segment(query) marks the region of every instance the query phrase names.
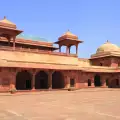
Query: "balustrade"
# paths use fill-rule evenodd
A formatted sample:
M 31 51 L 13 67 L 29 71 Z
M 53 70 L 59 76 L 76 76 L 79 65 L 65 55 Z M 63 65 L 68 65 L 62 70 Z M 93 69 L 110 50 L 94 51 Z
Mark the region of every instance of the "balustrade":
M 71 54 L 67 55 L 66 53 L 56 52 L 52 51 L 48 51 L 36 49 L 32 49 L 28 48 L 16 47 L 14 50 L 13 47 L 7 46 L 0 46 L 0 49 L 3 50 L 8 50 L 13 51 L 13 50 L 17 51 L 26 52 L 39 53 L 50 54 L 55 55 L 68 56 L 77 57 L 76 54 Z

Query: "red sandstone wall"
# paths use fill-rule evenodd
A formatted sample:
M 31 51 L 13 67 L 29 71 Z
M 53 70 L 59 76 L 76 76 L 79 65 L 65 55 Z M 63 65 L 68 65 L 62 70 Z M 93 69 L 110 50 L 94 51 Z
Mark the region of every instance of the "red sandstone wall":
M 91 59 L 91 61 L 92 65 L 99 66 L 101 66 L 102 63 L 102 66 L 106 66 L 117 67 L 119 63 L 120 59 L 116 57 L 107 57 L 103 58 Z
M 31 63 L 43 63 L 48 64 L 46 63 L 51 64 L 60 64 L 69 65 L 67 64 L 72 65 L 78 65 L 78 58 L 76 57 L 68 56 L 70 57 L 66 56 L 58 55 L 50 54 L 38 53 L 40 54 L 36 53 L 26 52 L 12 51 L 8 51 L 0 50 L 0 59 L 1 61 L 4 60 L 12 61 L 17 63 L 18 61 L 22 63 L 26 62 Z M 7 62 L 3 64 L 7 65 L 6 64 Z
M 70 86 L 70 79 L 74 79 L 75 81 L 75 86 L 73 86 L 77 89 L 83 88 L 94 87 L 94 78 L 95 74 L 93 73 L 87 73 L 79 71 L 61 71 L 64 77 L 65 84 L 65 88 L 69 88 Z M 7 68 L 9 69 L 5 68 L 1 68 L 0 71 L 0 91 L 8 91 L 10 88 L 14 88 L 15 87 L 16 79 L 16 74 L 19 70 L 23 70 L 22 69 L 18 69 L 18 70 Z M 117 74 L 106 74 L 108 73 L 104 74 L 102 73 L 100 74 L 99 74 L 101 78 L 101 80 L 102 86 L 100 87 L 107 87 L 106 84 L 105 80 L 108 79 L 109 81 L 109 86 L 114 87 L 119 87 L 120 87 L 120 75 L 116 73 Z M 91 86 L 88 86 L 88 79 L 92 80 L 91 81 Z M 119 79 L 119 85 L 117 86 L 116 83 L 115 79 Z M 30 74 L 34 74 L 33 73 L 31 69 L 27 70 L 32 73 Z M 36 74 L 39 71 L 41 70 L 36 70 Z M 47 72 L 46 69 L 45 71 Z
M 10 70 L 12 69 L 2 68 L 0 72 L 0 91 L 8 91 L 9 89 L 15 85 L 15 73 Z

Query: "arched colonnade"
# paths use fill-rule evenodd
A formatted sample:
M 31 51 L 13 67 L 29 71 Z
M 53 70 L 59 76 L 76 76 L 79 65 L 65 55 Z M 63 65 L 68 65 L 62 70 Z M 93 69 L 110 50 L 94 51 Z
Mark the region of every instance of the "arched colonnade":
M 42 70 L 38 71 L 40 72 L 35 73 L 35 75 L 31 74 L 30 72 L 26 70 L 23 70 L 19 72 L 16 75 L 16 89 L 19 90 L 24 90 L 39 89 L 48 89 L 50 88 L 55 89 L 59 89 L 64 88 L 65 84 L 64 81 L 64 77 L 61 71 L 56 71 L 52 73 L 53 72 L 48 73 Z
M 93 87 L 91 86 L 96 87 L 104 87 L 115 88 L 120 87 L 120 79 L 115 77 L 111 78 L 112 77 L 106 78 L 108 77 L 104 77 L 104 75 L 95 74 L 93 80 L 92 79 L 88 79 L 87 81 L 88 87 Z

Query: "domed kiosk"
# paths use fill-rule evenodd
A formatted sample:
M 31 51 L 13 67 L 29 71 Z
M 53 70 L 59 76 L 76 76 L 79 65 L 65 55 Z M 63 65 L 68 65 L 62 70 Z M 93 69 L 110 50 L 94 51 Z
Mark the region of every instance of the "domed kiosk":
M 78 40 L 78 36 L 75 35 L 68 30 L 68 31 L 63 34 L 63 35 L 58 38 L 59 40 L 70 39 L 74 40 Z
M 120 52 L 120 49 L 117 45 L 113 44 L 108 41 L 102 45 L 97 49 L 96 53 L 109 52 Z
M 61 52 L 61 48 L 62 46 L 66 46 L 66 54 L 68 54 L 69 56 L 70 52 L 70 47 L 74 45 L 76 46 L 76 55 L 78 55 L 78 44 L 84 42 L 80 40 L 79 41 L 78 36 L 75 35 L 68 30 L 68 31 L 63 34 L 63 35 L 59 37 L 57 42 L 54 43 L 59 45 L 59 52 Z
M 115 56 L 119 54 L 120 56 L 120 49 L 117 45 L 113 44 L 107 40 L 107 42 L 100 46 L 97 50 L 95 54 L 91 55 L 91 59 L 100 57 L 109 56 Z
M 12 41 L 13 45 L 13 49 L 15 49 L 15 42 L 16 36 L 23 32 L 22 30 L 18 30 L 16 24 L 15 24 L 12 22 L 6 19 L 8 18 L 4 17 L 4 19 L 0 20 L 0 37 L 4 37 L 7 38 L 9 44 L 9 46 Z

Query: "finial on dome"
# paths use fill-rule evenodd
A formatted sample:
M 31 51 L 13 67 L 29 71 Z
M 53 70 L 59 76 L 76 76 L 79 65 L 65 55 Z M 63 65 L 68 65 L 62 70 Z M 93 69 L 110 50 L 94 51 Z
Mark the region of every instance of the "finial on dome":
M 106 43 L 110 43 L 108 39 L 106 42 Z
M 66 31 L 71 31 L 69 29 Z
M 6 16 L 4 16 L 4 19 L 6 19 Z

